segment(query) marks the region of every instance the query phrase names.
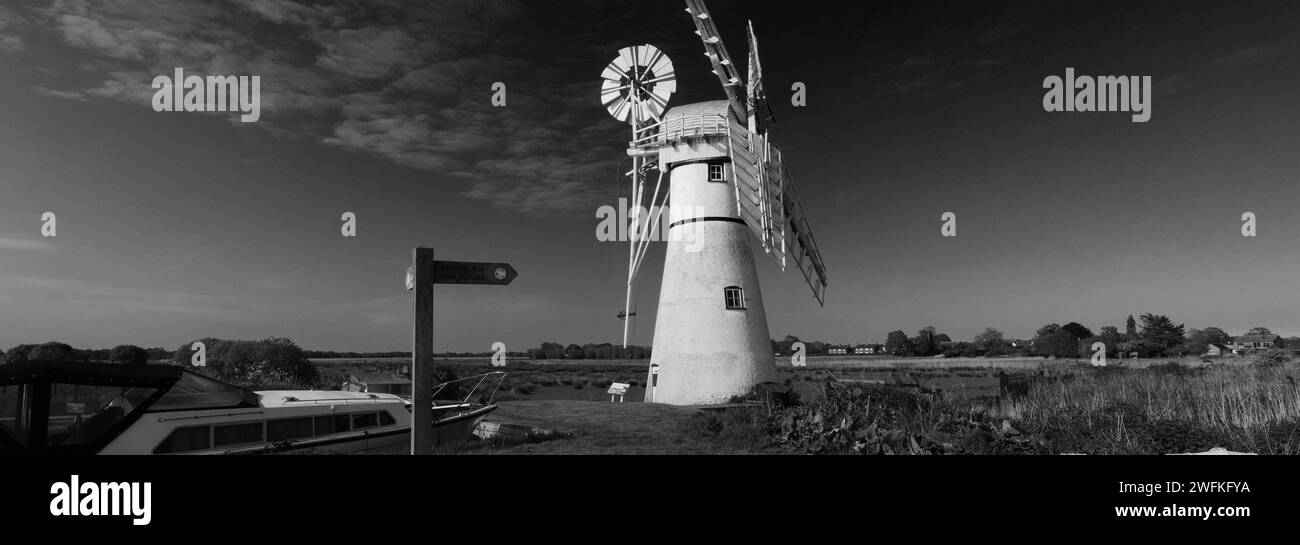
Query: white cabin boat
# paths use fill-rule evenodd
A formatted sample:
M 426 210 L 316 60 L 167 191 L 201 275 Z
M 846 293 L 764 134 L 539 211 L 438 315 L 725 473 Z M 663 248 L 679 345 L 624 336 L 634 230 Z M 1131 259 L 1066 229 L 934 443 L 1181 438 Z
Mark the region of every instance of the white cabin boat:
M 27 362 L 0 365 L 0 449 L 56 453 L 144 454 L 231 454 L 316 449 L 320 452 L 399 452 L 410 443 L 411 420 L 410 401 L 392 394 L 320 390 L 251 391 L 175 366 L 133 366 L 63 362 Z M 483 416 L 497 407 L 491 400 L 505 373 L 495 372 L 458 380 L 475 385 L 462 399 L 435 403 L 433 428 L 438 445 L 467 440 Z M 470 400 L 486 384 L 492 391 L 483 391 L 475 402 Z

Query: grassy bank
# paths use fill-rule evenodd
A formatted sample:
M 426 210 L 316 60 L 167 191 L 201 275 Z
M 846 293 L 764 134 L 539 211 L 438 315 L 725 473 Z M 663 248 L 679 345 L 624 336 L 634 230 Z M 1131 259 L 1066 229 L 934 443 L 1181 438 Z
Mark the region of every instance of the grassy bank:
M 1202 451 L 1215 447 L 1269 454 L 1300 454 L 1300 388 L 1296 388 L 1299 371 L 1294 364 L 1267 367 L 1218 365 L 1194 367 L 1171 363 L 1138 369 L 1119 367 L 1079 367 L 1026 377 L 995 397 L 965 395 L 961 390 L 927 391 L 889 385 L 871 386 L 828 382 L 825 401 L 784 409 L 772 418 L 771 428 L 781 445 L 803 452 L 845 453 L 978 454 L 1158 454 Z

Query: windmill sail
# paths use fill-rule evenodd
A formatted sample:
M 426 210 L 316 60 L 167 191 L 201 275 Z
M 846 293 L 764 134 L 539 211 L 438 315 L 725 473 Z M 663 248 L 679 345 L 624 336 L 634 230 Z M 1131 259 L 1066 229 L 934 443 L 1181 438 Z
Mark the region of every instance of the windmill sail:
M 761 63 L 759 58 L 757 38 L 753 30 L 752 20 L 748 25 L 749 51 L 749 59 L 747 85 L 747 105 L 750 122 L 749 131 L 764 134 L 768 125 L 774 124 L 775 118 L 771 108 L 767 101 L 763 88 Z
M 727 96 L 736 117 L 742 121 L 748 118 L 745 102 L 741 97 L 739 89 L 743 84 L 717 29 L 712 18 L 702 0 L 686 0 L 686 11 L 691 14 L 696 27 L 696 33 L 701 39 L 705 48 L 706 54 L 713 66 L 713 71 L 718 77 Z
M 732 121 L 729 133 L 729 146 L 738 214 L 759 240 L 765 252 L 775 258 L 784 270 L 787 265 L 787 254 L 804 276 L 816 299 L 823 305 L 827 278 L 825 266 L 791 178 L 779 150 L 764 137 L 749 132 L 737 123 Z
M 802 207 L 801 202 L 787 171 L 783 169 L 784 202 L 786 219 L 785 240 L 785 249 L 793 258 L 819 303 L 824 306 L 825 291 L 827 284 L 826 268 Z

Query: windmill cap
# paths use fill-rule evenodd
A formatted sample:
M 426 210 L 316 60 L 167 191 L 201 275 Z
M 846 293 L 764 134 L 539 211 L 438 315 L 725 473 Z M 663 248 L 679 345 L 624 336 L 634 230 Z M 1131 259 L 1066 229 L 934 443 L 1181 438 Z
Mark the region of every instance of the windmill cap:
M 731 113 L 730 102 L 727 100 L 716 100 L 682 105 L 671 108 L 665 112 L 663 118 L 665 121 L 669 119 L 683 117 L 710 116 L 727 116 L 734 117 Z

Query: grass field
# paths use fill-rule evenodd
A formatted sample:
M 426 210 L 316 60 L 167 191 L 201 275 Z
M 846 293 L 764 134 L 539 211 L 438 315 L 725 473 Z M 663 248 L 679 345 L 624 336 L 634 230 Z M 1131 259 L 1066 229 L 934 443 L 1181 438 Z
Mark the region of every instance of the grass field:
M 1107 367 L 1093 367 L 1085 360 L 1022 358 L 937 358 L 809 357 L 807 367 L 778 366 L 777 383 L 808 383 L 827 397 L 806 404 L 761 411 L 750 405 L 717 411 L 643 404 L 646 360 L 514 360 L 503 368 L 492 368 L 486 358 L 441 359 L 438 364 L 462 377 L 493 370 L 506 370 L 507 378 L 498 394 L 499 407 L 487 421 L 554 432 L 520 439 L 500 438 L 444 449 L 446 453 L 766 453 L 1061 454 L 1151 454 L 1202 451 L 1216 446 L 1249 453 L 1300 454 L 1300 367 L 1296 364 L 1257 365 L 1251 358 L 1111 360 Z M 624 403 L 610 403 L 605 391 L 612 381 L 632 384 Z M 408 361 L 377 362 L 352 360 L 321 365 L 402 365 Z
M 514 438 L 503 440 L 483 440 L 440 449 L 441 454 L 724 454 L 787 453 L 782 449 L 767 442 L 762 420 L 756 413 L 731 413 L 747 415 L 745 425 L 717 426 L 718 416 L 695 408 L 643 403 L 596 403 L 584 401 L 548 400 L 544 401 L 503 401 L 490 417 L 493 421 L 550 431 L 531 438 Z

